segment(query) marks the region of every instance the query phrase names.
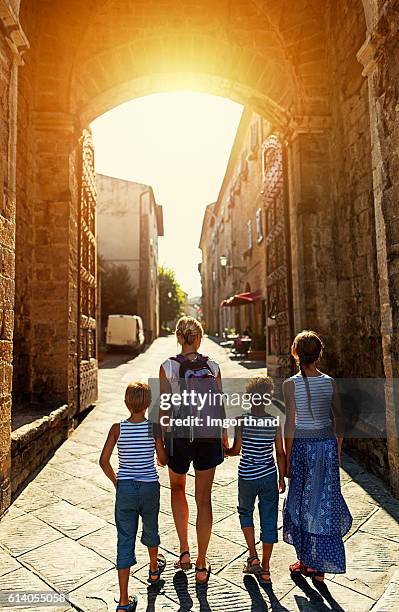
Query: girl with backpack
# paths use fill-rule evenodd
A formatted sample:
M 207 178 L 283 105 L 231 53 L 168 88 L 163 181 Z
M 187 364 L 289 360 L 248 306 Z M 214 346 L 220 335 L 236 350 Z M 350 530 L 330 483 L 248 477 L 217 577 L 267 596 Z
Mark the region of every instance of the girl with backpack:
M 291 573 L 300 574 L 320 582 L 324 580 L 325 572 L 337 574 L 346 572 L 345 553 L 342 537 L 351 529 L 352 518 L 341 492 L 339 468 L 344 427 L 336 382 L 318 369 L 318 361 L 322 355 L 323 345 L 318 335 L 312 331 L 303 331 L 295 337 L 291 351 L 299 367 L 299 372 L 284 382 L 283 389 L 286 410 L 285 439 L 287 462 L 287 475 L 290 481 L 283 517 L 283 539 L 296 548 L 297 561 L 290 566 Z
M 188 521 L 189 511 L 186 496 L 186 475 L 192 462 L 195 472 L 195 497 L 197 508 L 196 530 L 197 534 L 198 554 L 195 565 L 196 579 L 197 584 L 206 584 L 209 579 L 211 568 L 206 556 L 212 529 L 212 516 L 211 493 L 216 466 L 220 465 L 224 458 L 223 439 L 227 439 L 226 434 L 220 430 L 218 435 L 205 427 L 187 427 L 177 430 L 172 427 L 166 434 L 166 450 L 169 457 L 168 463 L 171 491 L 171 506 L 180 546 L 180 558 L 175 564 L 176 569 L 189 570 L 192 566 L 188 542 Z M 203 328 L 197 320 L 191 317 L 183 316 L 177 323 L 175 334 L 182 351 L 178 355 L 168 359 L 160 366 L 160 394 L 181 394 L 183 390 L 190 391 L 197 389 L 208 389 L 211 398 L 214 391 L 221 393 L 222 389 L 220 369 L 217 363 L 198 352 L 203 336 Z M 219 406 L 211 406 L 210 402 L 198 414 L 206 421 L 206 416 L 212 414 L 216 417 L 224 417 L 224 410 Z

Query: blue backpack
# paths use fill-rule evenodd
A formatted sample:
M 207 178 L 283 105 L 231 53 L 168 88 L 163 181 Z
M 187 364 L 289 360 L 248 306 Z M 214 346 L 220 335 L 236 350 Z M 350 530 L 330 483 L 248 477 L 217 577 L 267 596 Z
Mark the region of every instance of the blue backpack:
M 179 374 L 180 393 L 186 392 L 187 401 L 181 403 L 175 414 L 179 418 L 192 417 L 193 424 L 179 428 L 175 428 L 174 437 L 178 435 L 192 440 L 197 439 L 222 439 L 222 432 L 223 428 L 220 422 L 225 416 L 224 408 L 220 390 L 215 376 L 210 366 L 208 357 L 197 353 L 197 357 L 191 360 L 180 354 L 170 359 L 180 363 Z M 195 399 L 199 399 L 201 403 Z

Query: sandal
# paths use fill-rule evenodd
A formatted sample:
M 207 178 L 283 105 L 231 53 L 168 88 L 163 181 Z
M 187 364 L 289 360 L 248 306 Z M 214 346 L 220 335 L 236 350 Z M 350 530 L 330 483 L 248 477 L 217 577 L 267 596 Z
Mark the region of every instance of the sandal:
M 157 558 L 157 561 L 158 565 L 157 570 L 153 571 L 150 568 L 149 572 L 148 581 L 147 581 L 149 585 L 154 585 L 159 583 L 160 581 L 161 574 L 164 570 L 166 566 L 166 561 L 164 555 L 160 554 L 159 554 Z
M 265 570 L 262 566 L 260 566 L 261 568 L 257 575 L 259 582 L 267 584 L 271 584 L 272 582 L 270 576 L 270 572 L 269 570 Z M 263 578 L 263 576 L 267 576 L 269 578 Z
M 137 607 L 138 601 L 137 597 L 135 596 L 130 596 L 129 599 L 129 604 L 123 605 L 118 604 L 116 608 L 116 612 L 120 611 L 127 612 L 135 612 Z
M 312 582 L 315 584 L 323 584 L 324 582 L 325 574 L 324 572 L 316 571 L 311 575 Z M 320 578 L 321 578 L 321 580 L 317 579 Z
M 211 566 L 212 565 L 208 564 L 208 567 L 203 567 L 201 568 L 196 566 L 195 568 L 196 576 L 196 584 L 199 585 L 204 585 L 208 583 L 211 572 Z M 197 574 L 197 573 L 201 573 L 199 572 L 206 572 L 206 576 L 205 580 L 199 580 Z
M 301 574 L 306 577 L 311 578 L 323 577 L 324 579 L 324 573 L 314 569 L 310 569 L 303 564 L 303 562 L 299 560 L 293 564 L 289 566 L 289 569 L 292 574 Z M 322 582 L 321 580 L 317 582 Z
M 248 574 L 255 574 L 255 575 L 259 574 L 261 569 L 261 565 L 259 560 L 258 555 L 253 555 L 250 557 L 248 557 L 246 563 L 243 568 L 243 573 Z M 258 561 L 258 563 L 254 563 L 254 561 Z
M 191 560 L 188 562 L 183 562 L 182 560 L 184 556 L 190 556 L 190 552 L 189 551 L 185 551 L 180 554 L 179 559 L 179 560 L 174 563 L 174 568 L 176 569 L 180 569 L 184 571 L 186 571 L 192 568 L 192 564 Z
M 291 574 L 302 574 L 306 571 L 306 567 L 302 562 L 302 561 L 297 560 L 295 563 L 290 565 L 289 568 Z

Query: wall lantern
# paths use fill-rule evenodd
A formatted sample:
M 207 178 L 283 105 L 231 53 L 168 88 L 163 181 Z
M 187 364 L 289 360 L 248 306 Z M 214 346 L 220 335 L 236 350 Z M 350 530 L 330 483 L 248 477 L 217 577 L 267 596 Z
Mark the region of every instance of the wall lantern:
M 221 267 L 226 268 L 228 263 L 228 259 L 226 255 L 221 255 L 220 258 L 220 263 Z

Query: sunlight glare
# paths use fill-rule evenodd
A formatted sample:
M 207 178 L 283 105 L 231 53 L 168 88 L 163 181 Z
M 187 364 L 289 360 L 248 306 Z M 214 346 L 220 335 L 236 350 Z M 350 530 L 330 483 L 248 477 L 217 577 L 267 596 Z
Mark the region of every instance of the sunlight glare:
M 136 99 L 115 108 L 96 119 L 91 125 L 95 144 L 96 171 L 107 175 L 151 185 L 158 203 L 163 205 L 164 214 L 165 236 L 159 239 L 159 263 L 174 269 L 184 290 L 191 296 L 200 294 L 200 278 L 196 267 L 201 258 L 198 246 L 204 209 L 207 204 L 216 200 L 219 191 L 242 112 L 242 106 L 230 100 L 211 95 L 191 92 L 175 92 L 164 94 L 157 94 Z

